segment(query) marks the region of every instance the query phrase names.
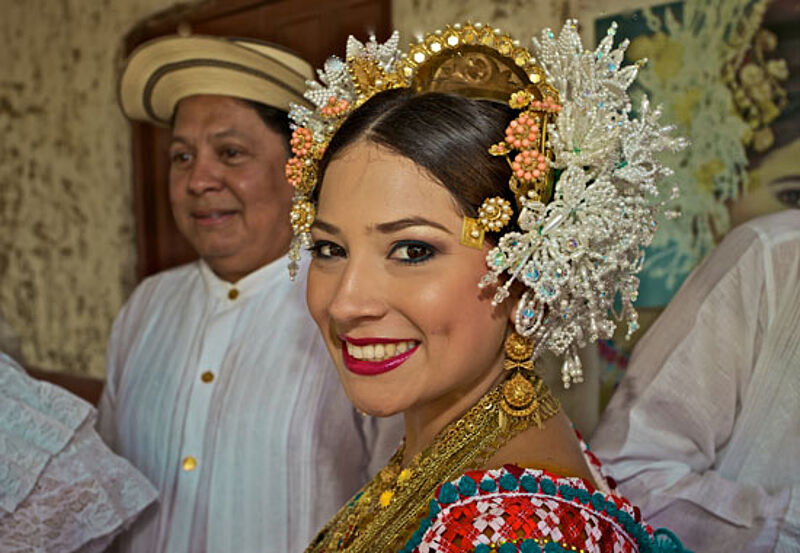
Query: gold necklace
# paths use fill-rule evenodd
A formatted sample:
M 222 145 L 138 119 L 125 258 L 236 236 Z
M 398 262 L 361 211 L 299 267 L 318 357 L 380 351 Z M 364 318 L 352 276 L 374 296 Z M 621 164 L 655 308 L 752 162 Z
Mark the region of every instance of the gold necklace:
M 560 411 L 560 404 L 541 379 L 529 373 L 530 397 L 529 407 L 523 410 L 509 410 L 503 397 L 508 394 L 508 382 L 496 386 L 461 417 L 447 426 L 435 438 L 432 444 L 416 455 L 405 469 L 401 468 L 404 444 L 394 455 L 388 464 L 347 503 L 322 530 L 305 553 L 339 552 L 350 553 L 394 553 L 400 550 L 427 513 L 428 504 L 438 485 L 451 480 L 468 470 L 482 468 L 492 455 L 516 435 L 534 425 L 541 427 L 542 423 Z M 509 381 L 519 376 L 518 371 Z

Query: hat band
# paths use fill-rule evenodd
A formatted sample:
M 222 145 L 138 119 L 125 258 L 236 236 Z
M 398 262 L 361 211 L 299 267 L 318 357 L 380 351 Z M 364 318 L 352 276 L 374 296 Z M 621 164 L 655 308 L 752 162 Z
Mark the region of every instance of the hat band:
M 303 96 L 303 92 L 288 85 L 284 82 L 266 73 L 247 66 L 231 62 L 213 59 L 204 59 L 187 60 L 168 64 L 159 67 L 148 79 L 143 90 L 143 106 L 148 116 L 155 120 L 168 124 L 169 122 L 162 119 L 156 115 L 152 105 L 152 92 L 160 79 L 170 72 L 202 66 L 228 69 L 248 74 L 262 79 L 294 95 L 300 100 Z

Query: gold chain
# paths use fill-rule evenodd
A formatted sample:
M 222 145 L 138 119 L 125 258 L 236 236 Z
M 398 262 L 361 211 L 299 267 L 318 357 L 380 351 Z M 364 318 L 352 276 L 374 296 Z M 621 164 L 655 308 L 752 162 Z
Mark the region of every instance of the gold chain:
M 429 501 L 440 484 L 451 480 L 468 470 L 480 469 L 504 445 L 513 437 L 532 426 L 538 426 L 561 410 L 559 402 L 539 378 L 531 374 L 536 395 L 536 409 L 519 416 L 509 414 L 500 407 L 503 401 L 503 383 L 492 389 L 473 407 L 438 434 L 431 445 L 416 455 L 405 469 L 400 469 L 405 446 L 399 449 L 388 464 L 345 505 L 323 529 L 305 552 L 310 553 L 341 551 L 347 553 L 393 553 L 401 549 L 427 513 Z

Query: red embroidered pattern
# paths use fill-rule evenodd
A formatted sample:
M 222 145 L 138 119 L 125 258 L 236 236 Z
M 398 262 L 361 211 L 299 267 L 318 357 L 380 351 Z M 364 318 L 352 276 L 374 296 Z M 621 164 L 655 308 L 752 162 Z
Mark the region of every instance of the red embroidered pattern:
M 436 494 L 441 510 L 432 520 L 415 551 L 422 553 L 441 553 L 473 551 L 478 544 L 499 545 L 507 542 L 518 543 L 525 539 L 534 539 L 543 546 L 549 542 L 557 542 L 563 549 L 599 553 L 633 553 L 638 551 L 635 537 L 627 532 L 616 516 L 606 511 L 627 513 L 631 521 L 638 521 L 634 508 L 623 498 L 597 492 L 586 482 L 577 478 L 561 478 L 545 471 L 525 469 L 510 465 L 499 470 L 475 471 L 465 474 L 477 484 L 484 482 L 472 495 L 457 494 L 453 502 L 442 501 L 441 485 Z M 525 491 L 520 479 L 526 475 L 536 481 L 536 492 Z M 510 490 L 503 488 L 503 476 L 509 482 L 519 484 Z M 652 536 L 652 530 L 645 525 L 641 530 Z M 459 480 L 446 485 L 458 487 Z M 495 485 L 488 484 L 487 479 L 493 480 Z

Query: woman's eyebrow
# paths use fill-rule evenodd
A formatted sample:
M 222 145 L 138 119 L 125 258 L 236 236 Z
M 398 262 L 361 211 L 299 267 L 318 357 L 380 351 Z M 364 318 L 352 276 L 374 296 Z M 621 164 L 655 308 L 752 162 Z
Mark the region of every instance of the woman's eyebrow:
M 452 235 L 453 233 L 443 225 L 420 216 L 413 216 L 374 225 L 371 228 L 383 234 L 390 234 L 407 228 L 419 226 L 426 226 L 431 227 Z M 313 224 L 312 227 L 336 236 L 341 233 L 340 229 L 336 226 L 321 219 L 316 219 Z
M 430 220 L 420 216 L 414 216 L 378 224 L 374 226 L 375 230 L 384 234 L 388 234 L 411 227 L 420 226 L 427 226 L 438 229 L 447 233 L 448 234 L 452 234 L 452 232 L 444 226 L 439 223 Z
M 318 218 L 316 218 L 312 224 L 312 228 L 315 228 L 333 235 L 336 235 L 340 234 L 340 229 L 334 225 L 326 222 Z

